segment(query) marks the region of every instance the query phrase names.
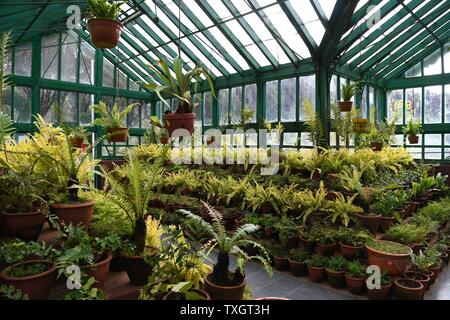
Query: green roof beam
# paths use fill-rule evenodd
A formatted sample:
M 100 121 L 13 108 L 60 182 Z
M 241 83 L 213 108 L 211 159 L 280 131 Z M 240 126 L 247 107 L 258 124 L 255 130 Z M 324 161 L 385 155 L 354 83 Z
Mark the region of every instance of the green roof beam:
M 310 2 L 318 17 L 325 29 L 327 30 L 328 26 L 329 27 L 328 23 L 329 21 L 318 0 L 310 0 Z

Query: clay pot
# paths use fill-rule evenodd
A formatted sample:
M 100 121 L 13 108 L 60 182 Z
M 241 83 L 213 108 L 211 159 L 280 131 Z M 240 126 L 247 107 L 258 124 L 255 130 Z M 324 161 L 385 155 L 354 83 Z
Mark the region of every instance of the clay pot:
M 408 271 L 404 273 L 403 278 L 405 278 L 415 280 L 421 283 L 424 287 L 423 292 L 423 296 L 429 288 L 431 279 L 428 275 L 422 273 L 410 271 Z
M 371 149 L 376 152 L 378 152 L 382 150 L 383 148 L 383 143 L 371 143 Z
M 327 268 L 326 267 L 326 272 L 328 283 L 329 281 L 330 286 L 336 289 L 340 289 L 344 287 L 345 287 L 345 271 L 334 271 Z
M 82 149 L 84 144 L 84 139 L 82 138 L 71 138 L 70 141 L 70 145 L 74 148 L 78 149 Z
M 56 279 L 57 271 L 55 264 L 51 264 L 43 260 L 31 260 L 19 263 L 10 266 L 6 268 L 1 272 L 0 277 L 4 284 L 9 285 L 13 285 L 17 289 L 28 295 L 29 300 L 44 300 L 48 299 L 51 289 Z M 35 264 L 37 263 L 48 263 L 50 267 L 48 270 L 42 273 L 35 275 L 20 278 L 16 278 L 8 276 L 8 274 L 11 269 L 20 265 L 29 264 Z
M 351 111 L 353 106 L 353 102 L 351 101 L 342 101 L 338 102 L 338 103 L 341 112 L 349 112 Z
M 300 245 L 302 249 L 308 252 L 313 252 L 316 246 L 316 243 L 313 241 L 307 240 L 303 238 L 300 238 Z
M 160 137 L 160 143 L 163 145 L 167 145 L 169 141 L 169 137 Z
M 323 256 L 324 256 L 328 257 L 333 255 L 335 250 L 337 246 L 337 244 L 335 241 L 334 243 L 328 244 L 323 244 L 317 243 L 317 253 Z
M 340 251 L 343 257 L 347 259 L 351 259 L 358 258 L 361 254 L 364 248 L 362 247 L 364 246 L 350 246 L 345 244 L 341 242 L 339 242 Z
M 315 267 L 308 265 L 307 266 L 308 274 L 311 281 L 314 282 L 321 282 L 324 280 L 325 274 L 325 268 L 323 267 Z
M 412 279 L 404 278 L 399 279 L 395 280 L 395 294 L 397 299 L 402 300 L 422 300 L 424 292 L 424 285 L 418 281 Z
M 345 276 L 345 282 L 348 289 L 352 294 L 361 294 L 363 291 L 365 287 L 365 284 L 366 278 L 353 278 L 346 275 Z
M 279 271 L 285 271 L 289 270 L 289 261 L 287 257 L 283 257 L 273 256 L 273 260 L 275 269 Z
M 434 284 L 440 272 L 440 267 L 432 267 L 428 269 L 432 272 L 433 272 L 433 275 L 429 278 L 431 278 L 430 284 Z
M 169 292 L 161 299 L 164 300 L 185 300 L 184 294 L 182 294 L 174 292 Z M 203 300 L 211 300 L 211 299 L 210 295 L 206 292 L 205 291 L 193 288 L 193 289 L 188 290 L 191 292 L 194 292 L 198 294 L 204 298 Z
M 8 229 L 8 235 L 13 238 L 17 238 L 21 239 L 25 241 L 36 241 L 41 233 L 44 222 L 44 215 L 40 212 L 33 212 L 31 213 L 2 213 L 3 220 L 6 225 Z
M 122 253 L 121 256 L 122 262 L 125 269 L 132 285 L 139 285 L 141 286 L 147 284 L 149 276 L 151 275 L 153 270 L 153 266 L 147 264 L 142 256 L 129 256 Z
M 444 252 L 442 253 L 441 253 L 440 257 L 443 262 L 444 265 L 447 265 L 449 262 L 449 257 L 448 253 Z
M 124 143 L 127 141 L 128 137 L 128 129 L 126 128 L 110 128 L 108 131 L 108 141 L 114 143 Z
M 289 263 L 289 268 L 291 272 L 292 275 L 296 277 L 300 277 L 306 275 L 307 273 L 307 267 L 305 263 L 293 261 L 290 259 L 288 259 Z
M 410 258 L 412 251 L 410 248 L 411 252 L 403 254 L 393 254 L 379 251 L 372 248 L 366 245 L 366 247 L 368 254 L 368 259 L 369 265 L 376 265 L 380 267 L 381 271 L 385 271 L 389 273 L 390 276 L 399 276 L 403 274 L 411 264 L 411 258 Z M 389 241 L 379 240 L 380 241 L 389 243 Z
M 88 20 L 88 28 L 91 35 L 91 40 L 94 45 L 98 48 L 109 49 L 114 48 L 118 45 L 120 38 L 123 26 L 119 21 L 114 20 L 110 19 L 96 18 L 92 18 Z
M 380 225 L 381 219 L 381 215 L 371 215 L 361 214 L 357 214 L 356 216 L 363 226 L 367 228 L 372 234 L 376 234 Z
M 110 263 L 112 259 L 112 254 L 108 253 L 104 259 L 97 263 L 92 265 L 82 266 L 79 268 L 82 270 L 86 273 L 88 277 L 94 277 L 96 281 L 94 285 L 95 287 L 99 288 L 103 288 L 104 285 L 108 276 L 110 267 Z
M 381 232 L 386 232 L 395 222 L 395 218 L 393 217 L 383 217 L 383 215 L 380 219 L 380 223 L 379 228 Z
M 86 203 L 70 204 L 55 204 L 50 207 L 51 213 L 56 215 L 60 219 L 61 224 L 68 225 L 72 224 L 74 226 L 83 225 L 87 230 L 89 227 L 93 212 L 94 202 L 84 202 Z
M 210 295 L 212 300 L 242 300 L 246 283 L 246 279 L 240 284 L 233 286 L 224 286 L 218 285 L 213 282 L 213 273 L 209 273 L 205 279 L 205 284 L 204 290 Z
M 392 283 L 390 283 L 390 284 L 386 286 L 382 286 L 378 289 L 372 289 L 366 288 L 369 290 L 367 291 L 369 299 L 374 300 L 385 300 L 389 298 L 390 292 L 392 287 Z
M 297 248 L 299 244 L 299 237 L 292 237 L 287 240 L 286 247 L 289 249 Z
M 419 136 L 417 135 L 409 135 L 408 138 L 410 144 L 418 144 L 419 140 Z
M 191 134 L 193 134 L 195 117 L 196 117 L 195 113 L 169 113 L 163 115 L 163 122 L 168 124 L 167 127 L 168 133 L 169 131 L 169 136 L 172 136 L 172 134 L 175 130 L 180 129 L 185 129 Z
M 113 256 L 113 257 L 110 263 L 110 271 L 113 272 L 123 272 L 125 271 L 125 267 L 124 266 L 120 255 L 118 256 Z
M 416 243 L 418 244 L 414 244 L 410 246 L 414 253 L 417 254 L 418 254 L 425 249 L 426 246 L 423 244 L 422 244 Z

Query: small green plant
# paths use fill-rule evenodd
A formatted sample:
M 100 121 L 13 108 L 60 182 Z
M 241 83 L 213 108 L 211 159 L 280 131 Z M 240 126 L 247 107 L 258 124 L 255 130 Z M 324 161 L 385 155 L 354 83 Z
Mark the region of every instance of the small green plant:
M 117 20 L 119 15 L 121 11 L 120 6 L 128 1 L 119 2 L 115 1 L 101 0 L 88 0 L 90 14 L 95 18 L 101 18 L 108 19 Z
M 339 241 L 346 245 L 350 246 L 359 247 L 365 245 L 368 239 L 371 239 L 371 236 L 365 231 L 358 230 L 354 228 L 340 227 L 337 232 L 336 237 Z
M 79 127 L 74 127 L 70 128 L 69 138 L 73 141 L 80 141 L 83 143 L 87 140 L 88 136 L 88 132 L 87 131 L 84 127 L 78 126 Z
M 299 195 L 300 197 L 299 201 L 301 206 L 303 210 L 301 217 L 304 223 L 306 223 L 310 216 L 316 213 L 322 213 L 320 212 L 329 213 L 332 209 L 332 203 L 326 199 L 327 191 L 323 182 L 321 181 L 318 189 L 314 192 L 311 190 L 306 190 Z
M 381 286 L 387 286 L 391 284 L 392 282 L 392 280 L 388 273 L 385 271 L 383 271 L 381 275 L 380 282 Z
M 336 242 L 336 230 L 327 226 L 320 224 L 317 223 L 312 226 L 309 231 L 308 239 L 315 242 L 322 244 L 331 244 Z
M 315 109 L 313 103 L 309 99 L 305 98 L 303 102 L 303 105 L 305 117 L 305 128 L 308 133 L 309 140 L 312 142 L 314 147 L 324 146 L 326 145 L 325 132 L 321 117 L 319 113 Z
M 311 255 L 307 252 L 296 249 L 292 249 L 289 254 L 289 259 L 295 262 L 300 263 L 304 263 L 310 256 Z
M 314 255 L 305 261 L 308 266 L 319 268 L 324 267 L 327 265 L 327 260 L 329 260 L 325 257 L 320 255 Z
M 357 260 L 353 260 L 355 261 L 349 261 L 347 265 L 347 269 L 346 274 L 348 277 L 355 278 L 366 278 L 367 274 L 366 273 L 366 266 Z
M 95 282 L 96 282 L 95 278 L 91 277 L 92 278 L 82 277 L 82 284 L 80 289 L 69 290 L 59 295 L 57 299 L 60 300 L 74 300 L 78 301 L 95 300 L 106 300 L 106 296 L 103 291 L 104 290 L 94 287 Z
M 401 243 L 407 245 L 417 244 L 424 243 L 426 239 L 427 232 L 427 228 L 423 226 L 418 226 L 414 224 L 400 224 L 393 226 L 388 230 L 386 234 L 386 238 L 392 241 Z
M 339 192 L 336 199 L 332 202 L 331 209 L 331 221 L 334 223 L 339 219 L 344 226 L 348 226 L 352 218 L 354 218 L 357 213 L 362 213 L 363 209 L 353 204 L 353 202 L 357 195 L 353 195 L 351 198 L 347 199 L 341 194 Z
M 4 284 L 0 285 L 0 300 L 28 300 L 28 295 L 23 293 L 20 289 L 18 289 L 11 285 L 2 285 Z
M 399 243 L 382 241 L 371 240 L 370 242 L 369 240 L 367 245 L 371 248 L 376 250 L 379 251 L 392 254 L 409 254 L 411 253 L 411 249 L 405 245 Z
M 422 131 L 422 126 L 420 121 L 415 121 L 411 118 L 408 122 L 402 129 L 404 135 L 407 136 L 414 136 L 419 135 Z
M 346 270 L 348 261 L 343 257 L 341 256 L 334 256 L 329 258 L 328 259 L 326 265 L 326 266 L 329 270 L 337 272 L 344 271 Z
M 346 85 L 342 85 L 341 90 L 341 96 L 343 101 L 345 102 L 349 102 L 354 96 L 356 92 L 357 86 L 356 88 L 355 84 L 350 84 Z
M 113 108 L 108 108 L 105 102 L 101 101 L 100 100 L 99 104 L 90 106 L 97 115 L 99 116 L 95 119 L 94 124 L 99 126 L 103 126 L 105 129 L 107 131 L 114 128 L 120 128 L 124 127 L 125 122 L 128 115 L 133 109 L 139 105 L 138 103 L 130 104 L 120 112 L 119 106 L 116 101 L 112 107 Z
M 27 260 L 39 258 L 40 259 L 51 260 L 55 252 L 53 247 L 48 245 L 44 241 L 43 243 L 31 242 L 27 242 L 20 240 L 16 240 L 9 242 L 3 243 L 0 247 L 0 260 L 5 262 L 9 264 L 13 264 Z

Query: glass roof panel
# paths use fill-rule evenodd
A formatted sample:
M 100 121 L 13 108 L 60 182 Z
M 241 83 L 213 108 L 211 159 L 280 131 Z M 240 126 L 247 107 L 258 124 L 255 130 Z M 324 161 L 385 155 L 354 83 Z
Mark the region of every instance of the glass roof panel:
M 326 15 L 329 20 L 331 16 L 337 1 L 338 0 L 318 0 L 319 3 L 322 9 Z
M 224 48 L 236 62 L 240 65 L 242 69 L 247 70 L 249 69 L 249 66 L 245 60 L 238 52 L 234 47 L 217 27 L 214 27 L 208 30 L 211 32 L 211 33 L 216 39 Z
M 305 1 L 289 0 L 289 2 L 292 6 L 301 19 L 303 23 L 307 30 L 313 38 L 316 44 L 320 44 L 324 34 L 325 34 L 325 29 L 319 19 L 313 7 L 309 1 Z

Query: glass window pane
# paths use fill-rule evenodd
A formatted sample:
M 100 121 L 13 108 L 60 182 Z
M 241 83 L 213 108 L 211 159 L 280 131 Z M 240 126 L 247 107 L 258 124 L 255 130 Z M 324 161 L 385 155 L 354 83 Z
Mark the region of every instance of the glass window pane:
M 15 86 L 14 89 L 14 118 L 15 122 L 22 123 L 31 123 L 31 102 L 32 88 L 26 87 L 19 87 Z
M 224 125 L 228 124 L 228 117 L 229 97 L 229 89 L 224 89 L 219 91 L 219 107 L 220 121 L 220 125 Z
M 425 113 L 425 124 L 442 123 L 442 86 L 434 86 L 432 87 L 425 87 L 425 103 L 424 107 Z
M 426 134 L 425 137 L 425 145 L 430 146 L 438 146 L 442 145 L 442 135 L 440 134 Z
M 336 75 L 333 75 L 331 79 L 330 86 L 330 103 L 334 103 L 337 102 L 338 98 L 337 97 L 337 85 L 338 79 Z
M 127 77 L 124 73 L 120 71 L 116 71 L 117 77 L 117 87 L 121 89 L 127 89 Z
M 441 52 L 441 49 L 438 49 L 426 58 L 424 60 L 424 76 L 440 74 L 442 73 Z
M 142 124 L 142 128 L 148 128 L 150 125 L 150 119 L 149 121 L 151 114 L 151 105 L 152 104 L 148 103 L 141 106 L 141 114 Z M 159 103 L 161 103 L 160 101 Z
M 58 100 L 58 92 L 54 90 L 42 89 L 41 92 L 40 109 L 40 113 L 43 118 L 48 122 L 55 123 L 56 121 L 55 110 L 55 106 L 59 103 Z
M 283 144 L 286 146 L 295 146 L 297 143 L 298 137 L 298 133 L 284 133 L 284 139 Z
M 211 126 L 213 123 L 213 116 L 212 107 L 213 103 L 212 94 L 211 92 L 208 92 L 204 94 L 204 125 L 207 126 Z
M 405 73 L 405 77 L 407 78 L 416 77 L 420 77 L 422 74 L 421 66 L 421 62 L 419 62 Z
M 27 43 L 16 47 L 14 51 L 15 58 L 14 67 L 14 74 L 24 76 L 31 76 L 32 53 L 32 47 L 31 43 Z
M 440 160 L 442 157 L 442 149 L 440 148 L 425 148 L 425 159 L 434 160 Z
M 278 117 L 278 81 L 272 81 L 266 83 L 266 99 L 265 103 L 266 107 L 266 121 L 271 122 L 276 122 L 279 120 Z
M 446 119 L 446 123 L 450 123 L 450 85 L 446 85 L 445 88 L 445 105 Z
M 130 99 L 128 103 L 131 104 L 138 103 L 138 106 L 133 109 L 129 115 L 129 127 L 132 128 L 139 128 L 139 124 L 140 110 L 140 103 L 139 101 L 134 99 Z
M 66 119 L 69 123 L 77 123 L 77 116 L 76 99 L 76 95 L 78 95 L 74 92 L 62 92 L 64 91 L 60 92 L 60 99 L 61 109 Z
M 301 133 L 300 146 L 305 147 L 312 147 L 313 145 L 312 141 L 309 138 L 309 133 L 305 132 L 303 132 Z
M 82 125 L 88 125 L 92 123 L 93 116 L 93 112 L 91 108 L 90 107 L 94 102 L 94 96 L 91 94 L 80 93 L 79 96 L 79 106 L 80 112 L 79 110 L 80 116 L 79 123 Z
M 389 91 L 387 97 L 388 103 L 387 101 L 388 106 L 387 111 L 387 116 L 389 120 L 394 119 L 396 116 L 397 118 L 396 124 L 403 124 L 403 90 L 392 90 L 394 91 Z
M 411 89 L 406 89 L 406 122 L 408 122 L 411 118 L 415 120 L 416 121 L 421 120 L 421 113 L 422 107 L 421 109 L 422 101 L 422 88 L 413 88 Z
M 129 82 L 129 90 L 135 91 L 139 91 L 139 87 L 130 77 Z
M 444 68 L 445 68 L 444 72 L 446 73 L 450 73 L 450 42 L 448 42 L 444 47 Z
M 90 84 L 94 84 L 94 79 L 95 57 L 95 50 L 88 44 L 82 41 L 81 43 L 80 66 L 80 83 Z
M 3 66 L 3 70 L 4 74 L 11 74 L 12 68 L 12 59 L 11 52 L 7 52 L 4 57 Z
M 291 79 L 281 80 L 281 121 L 293 122 L 296 121 L 296 91 L 297 81 L 295 77 Z
M 303 110 L 304 105 L 303 104 L 305 99 L 307 99 L 311 102 L 313 106 L 316 106 L 316 97 L 315 84 L 316 80 L 315 75 L 312 75 L 308 76 L 304 76 L 299 78 L 300 86 L 299 98 L 300 100 L 300 121 L 304 121 L 305 120 L 305 116 Z
M 41 77 L 46 79 L 50 79 L 57 80 L 58 78 L 58 64 L 59 42 L 59 34 L 54 34 L 49 36 L 43 36 L 41 43 L 42 47 L 41 54 Z
M 231 107 L 230 111 L 231 115 L 231 123 L 234 124 L 238 124 L 241 120 L 242 99 L 242 87 L 236 87 L 231 89 Z
M 367 88 L 368 90 L 367 86 L 365 86 L 362 92 L 361 101 L 360 109 L 361 111 L 361 115 L 363 118 L 367 118 Z
M 61 81 L 76 82 L 77 80 L 77 67 L 78 45 L 78 36 L 74 34 L 69 32 L 66 38 L 66 34 L 63 34 L 62 37 L 63 43 L 61 47 Z
M 104 59 L 103 62 L 103 86 L 106 87 L 114 87 L 114 68 L 113 64 L 106 59 Z
M 249 85 L 245 86 L 245 107 L 253 111 L 253 117 L 248 121 L 255 124 L 257 117 L 257 88 L 256 84 L 252 84 L 254 85 Z
M 195 126 L 202 126 L 202 95 L 200 94 L 195 94 L 193 100 L 195 105 L 196 103 L 197 105 L 196 109 L 195 107 L 194 109 L 195 115 L 196 113 Z
M 0 112 L 4 114 L 11 115 L 11 94 L 12 94 L 11 90 L 11 86 L 6 86 L 4 89 L 3 94 L 1 98 L 1 105 Z

